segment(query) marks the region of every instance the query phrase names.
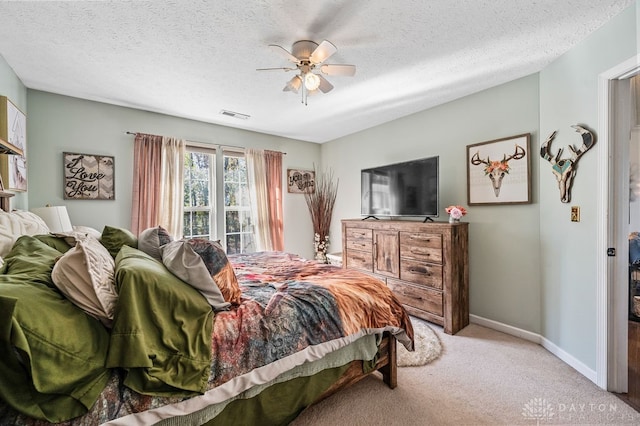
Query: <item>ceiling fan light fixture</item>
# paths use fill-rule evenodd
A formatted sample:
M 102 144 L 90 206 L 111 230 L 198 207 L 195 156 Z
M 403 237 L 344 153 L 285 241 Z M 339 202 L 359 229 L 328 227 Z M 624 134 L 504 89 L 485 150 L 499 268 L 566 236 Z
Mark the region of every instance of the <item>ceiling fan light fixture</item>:
M 296 75 L 288 82 L 283 90 L 284 91 L 291 91 L 295 93 L 298 93 L 298 91 L 302 84 L 302 80 L 300 76 Z
M 315 74 L 310 72 L 305 74 L 304 80 L 305 88 L 310 91 L 316 90 L 320 85 L 320 77 Z
M 268 68 L 258 68 L 257 71 L 277 70 L 296 71 L 300 72 L 285 84 L 283 91 L 297 93 L 301 92 L 301 102 L 307 106 L 307 97 L 319 92 L 327 94 L 335 87 L 321 74 L 330 75 L 337 75 L 354 76 L 356 66 L 343 64 L 323 64 L 323 62 L 336 53 L 337 47 L 325 39 L 319 44 L 309 40 L 299 40 L 292 44 L 291 53 L 286 49 L 278 45 L 270 44 L 269 48 L 289 61 L 295 64 L 295 68 L 290 67 Z M 317 73 L 312 72 L 317 69 Z

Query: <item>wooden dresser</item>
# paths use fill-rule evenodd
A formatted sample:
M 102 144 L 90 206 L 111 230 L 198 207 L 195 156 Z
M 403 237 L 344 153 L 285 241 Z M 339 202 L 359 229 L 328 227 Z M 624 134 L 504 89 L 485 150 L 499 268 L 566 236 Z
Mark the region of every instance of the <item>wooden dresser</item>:
M 403 304 L 409 314 L 443 326 L 445 333 L 454 334 L 469 324 L 468 255 L 468 223 L 420 222 L 413 221 L 348 219 L 342 221 L 343 267 L 357 269 L 371 274 L 385 282 Z

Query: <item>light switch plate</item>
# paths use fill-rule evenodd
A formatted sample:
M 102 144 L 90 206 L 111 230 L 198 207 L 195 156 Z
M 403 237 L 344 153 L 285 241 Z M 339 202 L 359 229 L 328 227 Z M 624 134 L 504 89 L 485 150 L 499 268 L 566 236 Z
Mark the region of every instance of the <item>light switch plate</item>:
M 578 206 L 572 206 L 571 209 L 571 221 L 574 222 L 580 222 L 580 207 Z

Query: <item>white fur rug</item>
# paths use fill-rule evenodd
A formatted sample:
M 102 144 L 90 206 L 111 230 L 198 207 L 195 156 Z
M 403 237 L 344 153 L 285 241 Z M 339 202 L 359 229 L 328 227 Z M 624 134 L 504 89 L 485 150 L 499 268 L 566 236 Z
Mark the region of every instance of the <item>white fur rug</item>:
M 425 322 L 414 317 L 410 317 L 413 325 L 414 333 L 414 352 L 407 351 L 402 344 L 397 344 L 397 364 L 399 367 L 418 366 L 425 365 L 437 359 L 442 354 L 442 345 L 434 330 Z

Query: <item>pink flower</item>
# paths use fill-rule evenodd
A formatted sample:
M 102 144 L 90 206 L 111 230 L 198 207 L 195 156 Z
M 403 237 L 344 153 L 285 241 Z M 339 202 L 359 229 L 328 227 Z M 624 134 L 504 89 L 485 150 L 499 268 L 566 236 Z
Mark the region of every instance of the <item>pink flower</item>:
M 455 219 L 460 219 L 463 215 L 460 209 L 457 208 L 453 208 L 450 213 L 450 216 Z
M 445 209 L 446 213 L 450 215 L 451 217 L 455 219 L 459 219 L 463 216 L 466 215 L 467 211 L 464 207 L 456 205 L 451 205 L 453 206 L 450 206 Z
M 500 170 L 508 173 L 510 169 L 508 163 L 500 160 L 501 161 L 491 161 L 491 164 L 487 165 L 485 168 L 485 174 L 489 174 L 493 172 L 494 170 L 498 169 Z

